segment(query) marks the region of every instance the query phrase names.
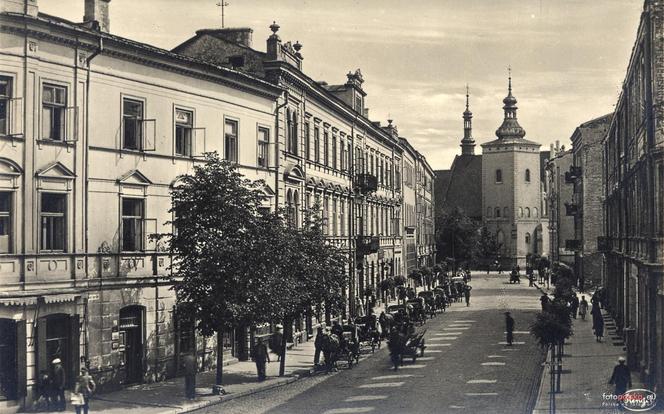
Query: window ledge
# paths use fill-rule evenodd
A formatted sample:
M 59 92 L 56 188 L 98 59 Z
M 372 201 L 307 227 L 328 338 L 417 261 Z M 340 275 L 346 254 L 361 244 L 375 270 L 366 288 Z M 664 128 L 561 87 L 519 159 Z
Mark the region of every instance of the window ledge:
M 0 139 L 4 140 L 13 141 L 24 141 L 25 139 L 24 135 L 23 134 L 11 135 L 0 134 Z
M 61 141 L 46 139 L 40 139 L 36 141 L 38 145 L 49 145 L 53 146 L 70 147 L 74 147 L 76 143 L 76 141 Z

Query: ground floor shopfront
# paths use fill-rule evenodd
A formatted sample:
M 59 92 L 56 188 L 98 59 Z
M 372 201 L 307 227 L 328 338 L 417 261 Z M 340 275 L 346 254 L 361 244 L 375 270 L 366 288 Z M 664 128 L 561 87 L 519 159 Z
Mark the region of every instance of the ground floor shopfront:
M 639 372 L 642 381 L 652 390 L 664 389 L 664 264 L 646 263 L 648 262 L 611 252 L 607 254 L 605 273 L 606 277 L 606 290 L 608 305 L 616 321 L 618 332 L 622 332 L 628 352 L 628 363 L 633 370 Z

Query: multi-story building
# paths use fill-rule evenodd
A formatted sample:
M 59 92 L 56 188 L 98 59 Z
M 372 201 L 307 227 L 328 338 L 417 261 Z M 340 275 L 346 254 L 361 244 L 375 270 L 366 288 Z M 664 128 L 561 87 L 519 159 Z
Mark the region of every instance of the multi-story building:
M 569 266 L 574 266 L 574 241 L 575 237 L 574 228 L 574 218 L 571 214 L 571 205 L 573 201 L 573 186 L 565 181 L 565 174 L 569 171 L 573 161 L 573 156 L 571 150 L 565 150 L 564 145 L 561 149 L 559 142 L 556 142 L 556 147 L 552 143 L 550 151 L 551 157 L 546 163 L 547 191 L 546 202 L 548 206 L 549 257 L 552 263 L 562 262 Z
M 317 207 L 330 241 L 348 251 L 350 283 L 348 291 L 351 315 L 358 314 L 365 288 L 400 270 L 404 261 L 401 212 L 404 147 L 392 122 L 384 128 L 368 119 L 360 70 L 348 74 L 345 84 L 330 85 L 312 80 L 302 70 L 301 44 L 282 43 L 275 23 L 263 53 L 251 48 L 251 29 L 204 30 L 172 52 L 109 34 L 108 0 L 86 0 L 83 24 L 40 13 L 36 0 L 0 0 L 0 142 L 0 207 L 0 354 L 0 408 L 29 406 L 37 394 L 39 377 L 56 357 L 63 360 L 71 386 L 81 363 L 88 364 L 102 391 L 138 382 L 157 381 L 177 374 L 183 354 L 195 353 L 203 370 L 214 364 L 215 341 L 197 336 L 190 321 L 182 320 L 175 306 L 176 299 L 168 281 L 171 258 L 157 234 L 170 233 L 170 192 L 182 175 L 192 172 L 204 152 L 214 151 L 235 164 L 247 178 L 264 180 L 265 208 L 284 208 L 291 225 L 300 225 L 305 207 Z M 248 327 L 224 334 L 223 350 L 240 358 L 248 353 Z M 310 312 L 293 326 L 304 336 L 325 316 Z M 426 161 L 411 146 L 413 175 Z M 422 205 L 433 197 L 422 182 Z
M 402 166 L 403 175 L 402 182 L 403 182 L 402 189 L 403 200 L 401 206 L 403 226 L 403 263 L 401 275 L 407 276 L 414 270 L 418 268 L 418 248 L 416 236 L 418 223 L 416 209 L 416 180 L 417 152 L 405 138 L 400 138 L 400 143 L 403 149 L 403 159 Z
M 436 243 L 435 239 L 434 218 L 434 193 L 433 186 L 435 173 L 422 154 L 418 152 L 416 155 L 416 187 L 415 189 L 417 226 L 416 233 L 417 257 L 418 267 L 432 267 L 435 263 Z
M 181 174 L 191 173 L 204 151 L 215 151 L 235 163 L 248 178 L 266 180 L 266 197 L 274 194 L 274 162 L 269 155 L 275 133 L 274 112 L 281 88 L 249 75 L 196 60 L 110 34 L 107 0 L 87 0 L 85 23 L 77 24 L 38 12 L 36 1 L 4 1 L 0 2 L 0 26 L 2 34 L 0 66 L 1 103 L 0 160 L 2 167 L 2 250 L 0 312 L 2 362 L 2 400 L 30 402 L 41 373 L 48 370 L 54 358 L 62 359 L 70 387 L 76 378 L 81 361 L 89 365 L 101 390 L 176 375 L 181 356 L 196 350 L 205 364 L 212 349 L 203 338 L 194 339 L 193 325 L 177 318 L 174 293 L 167 281 L 171 259 L 162 242 L 149 236 L 170 232 L 170 192 Z M 227 339 L 227 348 L 241 347 L 230 334 Z
M 603 141 L 604 160 L 605 222 L 605 239 L 599 240 L 599 250 L 606 252 L 605 281 L 609 304 L 620 332 L 625 336 L 628 354 L 628 365 L 640 372 L 647 387 L 652 390 L 660 389 L 664 384 L 664 147 L 664 3 L 646 0 L 622 88 L 606 137 Z
M 582 290 L 589 286 L 598 286 L 602 284 L 602 277 L 603 255 L 597 248 L 598 237 L 604 234 L 603 209 L 604 190 L 603 185 L 603 152 L 602 141 L 606 135 L 613 114 L 608 114 L 581 124 L 575 130 L 571 138 L 572 143 L 573 165 L 566 175 L 567 182 L 573 183 L 574 197 L 569 207 L 574 220 L 574 238 L 576 246 L 574 253 L 574 271 L 577 276 L 579 286 Z

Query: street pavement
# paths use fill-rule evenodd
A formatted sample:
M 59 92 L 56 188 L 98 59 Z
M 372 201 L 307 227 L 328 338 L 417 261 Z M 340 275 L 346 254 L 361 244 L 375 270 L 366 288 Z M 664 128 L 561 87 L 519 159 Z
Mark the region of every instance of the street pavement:
M 466 308 L 465 303 L 456 303 L 446 312 L 429 321 L 422 329 L 427 329 L 425 355 L 414 363 L 408 360 L 396 373 L 391 367 L 388 352 L 385 347 L 353 369 L 342 369 L 337 374 L 321 375 L 301 381 L 201 410 L 206 412 L 287 414 L 314 413 L 333 414 L 374 412 L 381 413 L 530 413 L 534 407 L 542 371 L 543 352 L 527 332 L 539 308 L 539 291 L 525 283 L 512 285 L 507 282 L 507 275 L 476 273 L 470 283 L 473 287 L 470 306 Z M 504 312 L 510 310 L 516 322 L 514 344 L 511 348 L 505 344 Z

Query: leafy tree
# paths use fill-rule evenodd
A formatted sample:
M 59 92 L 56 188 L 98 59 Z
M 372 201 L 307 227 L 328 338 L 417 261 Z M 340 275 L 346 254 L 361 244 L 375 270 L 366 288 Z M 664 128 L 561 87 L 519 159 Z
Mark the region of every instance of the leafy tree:
M 565 339 L 569 338 L 573 333 L 571 325 L 560 319 L 558 313 L 545 311 L 537 314 L 535 322 L 530 327 L 530 333 L 534 335 L 540 345 L 545 348 L 563 343 Z
M 479 231 L 479 235 L 477 247 L 476 254 L 479 258 L 483 258 L 486 260 L 490 259 L 494 259 L 500 252 L 502 248 L 502 244 L 498 242 L 495 234 L 489 231 L 486 226 L 482 226 Z
M 182 177 L 178 186 L 172 190 L 172 208 L 174 232 L 168 239 L 171 251 L 174 255 L 172 280 L 178 303 L 189 305 L 181 307 L 190 311 L 189 317 L 196 322 L 199 331 L 207 336 L 217 333 L 217 384 L 221 384 L 223 361 L 223 332 L 266 319 L 269 315 L 263 307 L 266 291 L 260 288 L 264 281 L 261 272 L 270 266 L 266 263 L 274 258 L 259 251 L 258 247 L 266 242 L 260 237 L 264 232 L 262 223 L 266 220 L 259 208 L 264 196 L 261 190 L 262 183 L 245 179 L 237 170 L 234 165 L 220 159 L 217 153 L 206 153 L 204 165 L 195 165 L 193 174 Z
M 456 263 L 473 260 L 476 249 L 478 236 L 478 223 L 466 215 L 458 208 L 454 208 L 451 212 L 445 212 L 437 218 L 436 229 L 436 240 L 439 257 L 446 258 L 453 258 Z

